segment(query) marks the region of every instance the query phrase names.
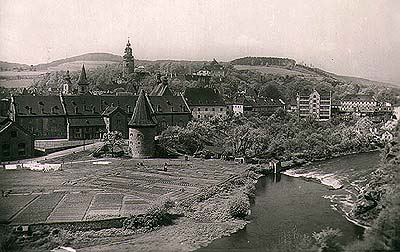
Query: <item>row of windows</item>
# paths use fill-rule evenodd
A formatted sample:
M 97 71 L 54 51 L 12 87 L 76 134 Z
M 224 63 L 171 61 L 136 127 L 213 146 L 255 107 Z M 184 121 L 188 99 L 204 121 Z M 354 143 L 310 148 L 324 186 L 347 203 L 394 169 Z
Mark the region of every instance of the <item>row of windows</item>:
M 216 111 L 216 108 L 214 107 L 212 107 L 210 111 Z M 224 111 L 224 108 L 221 107 L 220 109 L 219 107 L 219 111 L 222 112 Z M 205 109 L 204 107 L 204 111 L 209 111 L 209 108 L 206 107 Z M 197 111 L 201 111 L 201 108 L 199 107 L 198 106 Z
M 203 118 L 207 119 L 208 118 L 212 118 L 215 116 L 211 115 L 203 115 Z M 197 118 L 200 119 L 201 119 L 201 115 L 197 115 Z M 223 117 L 222 113 L 221 115 L 220 113 L 219 117 Z
M 11 145 L 9 144 L 2 144 L 2 153 L 3 157 L 9 157 L 11 154 Z M 18 152 L 18 156 L 25 156 L 26 154 L 26 144 L 24 143 L 18 143 L 18 147 L 17 152 Z

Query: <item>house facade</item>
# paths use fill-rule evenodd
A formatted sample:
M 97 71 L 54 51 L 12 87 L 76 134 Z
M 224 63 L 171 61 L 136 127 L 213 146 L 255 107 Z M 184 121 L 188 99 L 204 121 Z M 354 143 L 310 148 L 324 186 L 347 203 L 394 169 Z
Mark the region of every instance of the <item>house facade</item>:
M 330 93 L 323 92 L 319 92 L 315 90 L 308 94 L 304 93 L 301 94 L 297 94 L 297 112 L 299 116 L 303 118 L 306 117 L 311 117 L 318 121 L 327 121 L 331 119 L 331 107 L 332 101 Z
M 210 88 L 187 88 L 185 91 L 184 96 L 190 109 L 192 113 L 193 118 L 197 120 L 208 120 L 217 117 L 222 117 L 227 115 L 227 107 L 223 97 L 217 90 Z
M 378 104 L 376 100 L 371 96 L 367 95 L 363 95 L 357 94 L 359 95 L 348 95 L 343 98 L 341 102 L 340 109 L 340 111 L 345 112 L 367 113 L 372 113 L 378 110 Z
M 1 122 L 0 123 L 0 161 L 8 161 L 20 159 L 29 158 L 34 156 L 34 136 L 29 132 L 20 126 L 15 122 L 6 120 Z

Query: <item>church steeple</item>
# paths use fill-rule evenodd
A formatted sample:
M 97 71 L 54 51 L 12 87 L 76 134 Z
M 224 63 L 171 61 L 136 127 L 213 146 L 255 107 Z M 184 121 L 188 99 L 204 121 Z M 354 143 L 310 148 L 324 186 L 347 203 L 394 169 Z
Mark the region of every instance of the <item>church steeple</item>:
M 86 71 L 84 65 L 82 65 L 82 69 L 78 80 L 77 82 L 78 88 L 79 90 L 77 91 L 81 94 L 87 93 L 89 88 L 89 83 L 86 76 Z
M 128 78 L 133 72 L 134 74 L 134 57 L 132 53 L 131 43 L 130 42 L 128 38 L 128 41 L 126 45 L 123 57 L 123 76 L 124 78 Z

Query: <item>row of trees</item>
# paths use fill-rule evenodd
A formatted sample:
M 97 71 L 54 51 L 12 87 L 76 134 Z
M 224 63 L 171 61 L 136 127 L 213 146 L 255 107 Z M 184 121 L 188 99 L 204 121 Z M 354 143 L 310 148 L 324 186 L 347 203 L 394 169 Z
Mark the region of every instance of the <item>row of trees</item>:
M 368 150 L 371 146 L 372 137 L 368 134 L 361 133 L 359 128 L 354 127 L 355 122 L 343 123 L 336 125 L 329 123 L 321 123 L 308 119 L 301 119 L 282 110 L 278 110 L 275 114 L 270 117 L 238 117 L 234 116 L 221 119 L 219 118 L 206 122 L 191 122 L 185 127 L 171 127 L 162 133 L 160 142 L 164 147 L 173 148 L 178 152 L 188 154 L 193 154 L 207 146 L 218 146 L 222 147 L 223 153 L 228 156 L 233 156 L 253 158 L 276 158 L 288 160 L 298 157 L 305 158 L 309 160 L 328 157 L 339 154 L 363 150 Z

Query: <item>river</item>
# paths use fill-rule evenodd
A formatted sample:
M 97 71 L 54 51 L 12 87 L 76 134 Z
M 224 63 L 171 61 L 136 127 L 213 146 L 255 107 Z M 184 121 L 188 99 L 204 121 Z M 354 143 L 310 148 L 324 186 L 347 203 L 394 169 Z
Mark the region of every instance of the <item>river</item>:
M 347 215 L 355 201 L 358 189 L 367 183 L 372 171 L 376 169 L 380 159 L 379 152 L 372 152 L 345 156 L 324 161 L 319 161 L 303 167 L 291 169 L 280 175 L 272 175 L 260 178 L 256 186 L 256 199 L 252 204 L 250 222 L 245 228 L 229 236 L 214 241 L 206 247 L 197 251 L 268 251 L 281 239 L 282 235 L 295 228 L 298 232 L 310 235 L 314 232 L 318 232 L 327 227 L 339 228 L 342 232 L 341 242 L 345 244 L 362 237 L 363 228 L 348 220 Z

